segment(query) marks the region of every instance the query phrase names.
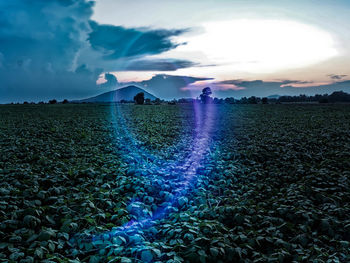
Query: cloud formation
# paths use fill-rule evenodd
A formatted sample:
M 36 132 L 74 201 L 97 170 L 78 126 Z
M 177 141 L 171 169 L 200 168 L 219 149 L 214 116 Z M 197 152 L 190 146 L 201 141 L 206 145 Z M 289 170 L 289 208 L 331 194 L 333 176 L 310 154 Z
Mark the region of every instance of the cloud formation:
M 0 103 L 21 100 L 47 100 L 52 98 L 61 99 L 66 98 L 70 99 L 87 96 L 96 93 L 96 80 L 102 72 L 125 70 L 143 70 L 147 68 L 154 70 L 175 70 L 179 68 L 192 66 L 192 62 L 181 60 L 153 60 L 149 57 L 177 47 L 180 44 L 172 42 L 172 37 L 186 32 L 186 30 L 156 30 L 144 28 L 125 28 L 120 26 L 102 25 L 90 20 L 93 13 L 94 1 L 82 0 L 59 0 L 43 1 L 12 0 L 10 1 L 0 1 Z
M 170 38 L 184 33 L 188 30 L 163 30 L 135 29 L 128 29 L 120 26 L 104 25 L 100 25 L 93 21 L 90 21 L 91 32 L 88 39 L 93 49 L 101 51 L 104 55 L 104 59 L 112 59 L 127 58 L 148 55 L 153 55 L 161 53 L 177 47 L 180 44 L 173 43 Z
M 327 76 L 334 80 L 340 80 L 345 78 L 346 77 L 348 76 L 344 74 L 330 74 Z
M 195 90 L 198 92 L 206 86 L 210 86 L 212 88 L 214 96 L 221 97 L 235 97 L 237 98 L 253 96 L 263 97 L 277 94 L 280 95 L 298 95 L 303 94 L 310 95 L 330 93 L 341 90 L 346 92 L 350 92 L 350 81 L 348 80 L 332 82 L 333 83 L 315 83 L 307 81 L 291 80 L 264 81 L 262 80 L 249 80 L 233 79 L 231 80 L 220 81 L 209 83 L 211 84 L 198 82 L 192 85 L 187 86 L 184 90 L 189 89 Z
M 156 59 L 148 60 L 143 59 L 139 60 L 135 60 L 128 62 L 125 63 L 125 68 L 122 70 L 127 71 L 127 70 L 134 71 L 174 71 L 178 69 L 192 67 L 198 65 L 195 63 L 187 60 L 173 59 Z

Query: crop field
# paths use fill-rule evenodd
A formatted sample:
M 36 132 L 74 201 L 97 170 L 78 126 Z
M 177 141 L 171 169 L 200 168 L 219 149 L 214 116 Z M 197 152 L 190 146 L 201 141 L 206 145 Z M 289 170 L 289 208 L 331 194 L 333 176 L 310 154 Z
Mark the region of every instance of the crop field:
M 237 262 L 350 262 L 350 105 L 166 105 L 57 104 L 53 105 L 0 105 L 0 262 Z

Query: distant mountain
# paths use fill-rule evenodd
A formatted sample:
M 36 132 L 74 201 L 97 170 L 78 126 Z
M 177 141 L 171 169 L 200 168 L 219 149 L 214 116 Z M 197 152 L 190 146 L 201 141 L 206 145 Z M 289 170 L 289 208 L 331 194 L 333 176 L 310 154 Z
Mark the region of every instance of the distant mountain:
M 121 100 L 132 101 L 135 95 L 141 92 L 143 92 L 145 96 L 145 99 L 150 98 L 148 99 L 155 100 L 156 98 L 155 96 L 136 86 L 131 85 L 131 86 L 124 87 L 119 89 L 104 93 L 97 96 L 92 97 L 85 99 L 77 101 L 80 102 L 97 103 L 108 102 L 120 102 Z

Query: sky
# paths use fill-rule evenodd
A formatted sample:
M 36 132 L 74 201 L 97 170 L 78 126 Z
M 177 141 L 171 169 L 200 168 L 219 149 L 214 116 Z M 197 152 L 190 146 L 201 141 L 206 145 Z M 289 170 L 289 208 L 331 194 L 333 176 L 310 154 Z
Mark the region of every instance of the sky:
M 168 99 L 199 96 L 202 88 L 209 86 L 217 97 L 267 96 L 272 95 L 324 94 L 339 90 L 350 92 L 350 2 L 339 0 L 300 0 L 288 1 L 218 0 L 214 1 L 204 0 L 164 0 L 160 1 L 150 0 L 98 0 L 94 1 L 84 0 L 0 0 L 0 103 L 57 99 L 80 99 L 129 85 L 136 85 L 161 98 Z

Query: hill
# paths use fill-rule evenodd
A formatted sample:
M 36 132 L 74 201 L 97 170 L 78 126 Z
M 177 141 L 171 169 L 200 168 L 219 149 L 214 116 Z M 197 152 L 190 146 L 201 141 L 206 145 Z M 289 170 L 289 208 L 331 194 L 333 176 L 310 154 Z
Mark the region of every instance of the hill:
M 136 86 L 131 85 L 131 86 L 124 87 L 116 90 L 111 91 L 92 97 L 85 99 L 80 100 L 77 102 L 87 102 L 91 103 L 106 102 L 120 102 L 121 100 L 132 101 L 133 101 L 134 96 L 138 93 L 143 92 L 145 96 L 145 99 L 150 98 L 148 99 L 155 100 L 156 98 L 155 96 L 140 88 Z

